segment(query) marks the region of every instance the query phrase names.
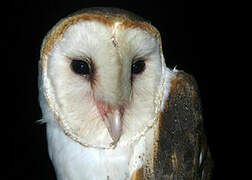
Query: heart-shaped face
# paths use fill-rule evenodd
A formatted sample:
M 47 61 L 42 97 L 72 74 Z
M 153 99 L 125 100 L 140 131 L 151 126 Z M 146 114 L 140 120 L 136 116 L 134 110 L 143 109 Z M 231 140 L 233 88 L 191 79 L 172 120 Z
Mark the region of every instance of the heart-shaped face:
M 54 113 L 54 115 L 62 127 L 65 133 L 83 145 L 104 148 L 108 148 L 112 145 L 119 144 L 125 145 L 130 143 L 144 134 L 148 129 L 152 127 L 157 117 L 157 114 L 161 107 L 162 93 L 164 91 L 163 82 L 165 65 L 162 53 L 160 37 L 159 32 L 151 25 L 136 16 L 123 14 L 93 11 L 76 14 L 60 21 L 49 33 L 45 39 L 41 50 L 42 72 L 42 87 L 43 93 L 50 111 Z

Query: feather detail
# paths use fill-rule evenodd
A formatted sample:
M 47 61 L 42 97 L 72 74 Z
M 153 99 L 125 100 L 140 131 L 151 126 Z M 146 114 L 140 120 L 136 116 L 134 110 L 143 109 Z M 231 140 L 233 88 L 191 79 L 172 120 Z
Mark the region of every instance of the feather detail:
M 144 176 L 143 178 L 143 171 L 144 173 L 143 168 L 142 166 L 141 168 L 133 172 L 132 176 L 131 176 L 130 180 L 143 180 Z
M 46 122 L 46 120 L 44 119 L 39 119 L 41 120 L 37 120 L 36 123 L 41 124 L 47 123 Z

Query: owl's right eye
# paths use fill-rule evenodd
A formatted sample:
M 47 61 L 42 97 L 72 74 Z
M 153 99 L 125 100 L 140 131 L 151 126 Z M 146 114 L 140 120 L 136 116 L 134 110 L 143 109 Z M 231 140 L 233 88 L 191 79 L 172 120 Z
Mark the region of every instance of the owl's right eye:
M 82 60 L 72 60 L 71 65 L 70 65 L 72 70 L 77 74 L 82 75 L 86 75 L 90 74 L 90 67 L 88 63 Z

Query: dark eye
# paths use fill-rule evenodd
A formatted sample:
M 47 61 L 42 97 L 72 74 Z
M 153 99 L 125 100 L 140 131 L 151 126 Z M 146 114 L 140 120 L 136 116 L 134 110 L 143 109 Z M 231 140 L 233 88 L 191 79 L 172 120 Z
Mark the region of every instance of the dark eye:
M 136 62 L 132 64 L 131 70 L 132 74 L 138 74 L 144 71 L 145 67 L 145 62 L 142 60 L 138 60 L 140 61 L 136 61 Z
M 82 60 L 72 60 L 71 65 L 72 70 L 77 74 L 82 75 L 86 75 L 90 74 L 90 68 L 88 63 Z

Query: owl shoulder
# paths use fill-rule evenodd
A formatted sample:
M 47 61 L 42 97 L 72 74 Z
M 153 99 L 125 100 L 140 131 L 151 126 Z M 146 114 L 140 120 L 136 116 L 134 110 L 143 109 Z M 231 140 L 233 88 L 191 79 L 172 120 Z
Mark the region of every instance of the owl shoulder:
M 182 71 L 177 71 L 170 82 L 170 91 L 165 103 L 163 112 L 161 112 L 159 120 L 159 129 L 158 127 L 159 135 L 155 163 L 154 167 L 155 177 L 160 178 L 195 179 L 200 178 L 209 180 L 211 172 L 210 153 L 207 144 L 206 137 L 204 131 L 200 96 L 198 86 L 194 77 Z

